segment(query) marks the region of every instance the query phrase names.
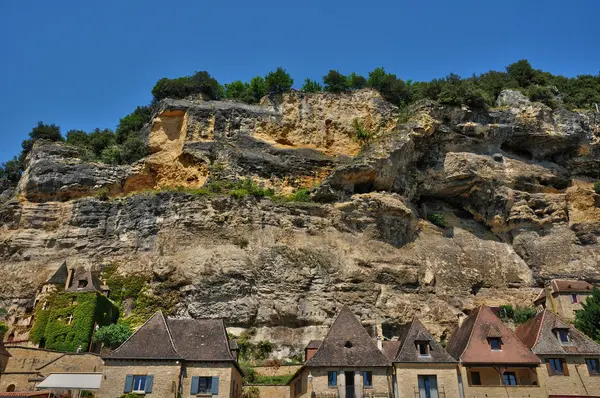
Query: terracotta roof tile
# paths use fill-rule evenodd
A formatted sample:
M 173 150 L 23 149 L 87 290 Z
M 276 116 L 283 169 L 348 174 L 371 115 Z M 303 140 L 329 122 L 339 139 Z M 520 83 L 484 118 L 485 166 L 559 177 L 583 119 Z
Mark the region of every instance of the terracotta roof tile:
M 567 324 L 556 315 L 549 310 L 545 310 L 526 323 L 518 327 L 515 334 L 537 355 L 555 355 L 559 356 L 570 355 L 587 355 L 600 356 L 600 345 L 596 343 L 575 328 Z M 562 345 L 556 335 L 556 329 L 568 329 L 569 331 L 569 345 Z
M 344 306 L 336 318 L 323 342 L 313 357 L 304 364 L 308 367 L 335 366 L 365 367 L 386 366 L 390 366 L 390 362 L 378 348 L 375 342 L 369 335 L 359 321 L 347 306 Z
M 585 281 L 577 280 L 563 280 L 555 279 L 551 281 L 553 292 L 558 293 L 578 293 L 589 292 L 593 289 L 592 285 Z
M 401 345 L 396 357 L 392 362 L 409 363 L 455 363 L 456 361 L 436 340 L 420 321 L 414 318 L 409 327 L 402 337 L 401 341 Z M 429 345 L 429 356 L 419 356 L 416 344 L 418 342 L 427 342 Z
M 486 306 L 481 306 L 470 315 L 450 338 L 446 350 L 455 358 L 466 364 L 540 364 L 539 358 L 531 352 L 529 348 L 519 340 L 511 330 Z M 491 328 L 499 332 L 502 345 L 502 350 L 491 350 L 487 334 Z

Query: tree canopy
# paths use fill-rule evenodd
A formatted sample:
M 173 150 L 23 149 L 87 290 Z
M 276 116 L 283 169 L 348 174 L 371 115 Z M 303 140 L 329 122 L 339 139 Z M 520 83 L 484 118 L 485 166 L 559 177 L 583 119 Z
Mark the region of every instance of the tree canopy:
M 588 297 L 582 304 L 583 309 L 576 311 L 576 318 L 574 322 L 575 327 L 600 344 L 600 290 L 595 286 L 592 291 L 592 295 Z

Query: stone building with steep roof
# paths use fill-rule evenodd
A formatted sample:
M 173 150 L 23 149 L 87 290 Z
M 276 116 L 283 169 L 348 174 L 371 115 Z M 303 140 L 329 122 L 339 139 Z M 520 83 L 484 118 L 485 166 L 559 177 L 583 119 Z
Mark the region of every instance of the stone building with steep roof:
M 541 372 L 545 380 L 545 387 L 550 397 L 567 395 L 600 397 L 600 346 L 582 333 L 550 311 L 546 309 L 516 329 L 516 336 L 525 344 L 542 360 L 543 364 Z
M 394 368 L 394 375 L 395 379 L 394 386 L 397 391 L 396 398 L 402 398 L 426 397 L 433 398 L 459 398 L 458 369 L 458 361 L 449 355 L 446 351 L 418 319 L 414 318 L 400 338 L 397 350 L 392 360 Z M 389 346 L 396 342 L 388 342 Z
M 520 397 L 547 398 L 540 370 L 540 360 L 488 307 L 483 305 L 474 310 L 462 323 L 451 336 L 446 347 L 447 352 L 454 358 L 459 361 L 459 383 L 462 384 L 465 398 L 487 397 L 492 398 L 501 397 L 505 398 Z
M 242 392 L 242 372 L 232 351 L 223 321 L 210 319 L 178 319 L 166 318 L 160 311 L 155 314 L 118 348 L 104 358 L 105 364 L 102 385 L 98 394 L 98 398 L 113 398 L 129 392 L 144 394 L 150 397 L 188 397 L 200 395 L 239 398 Z
M 581 303 L 592 294 L 593 287 L 589 282 L 578 280 L 567 280 L 553 279 L 540 292 L 534 301 L 534 305 L 540 310 L 547 309 L 557 314 L 562 318 L 570 322 L 575 319 L 575 311 L 583 309 Z
M 289 382 L 291 397 L 324 397 L 355 398 L 378 396 L 390 396 L 392 392 L 391 363 L 382 352 L 375 341 L 348 307 L 344 306 L 337 316 L 323 341 L 319 344 L 317 350 L 294 375 Z

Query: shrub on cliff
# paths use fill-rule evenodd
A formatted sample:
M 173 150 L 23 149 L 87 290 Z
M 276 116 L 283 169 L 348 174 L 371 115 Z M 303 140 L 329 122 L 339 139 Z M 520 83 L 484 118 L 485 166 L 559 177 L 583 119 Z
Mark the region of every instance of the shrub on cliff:
M 4 337 L 4 336 L 8 330 L 8 326 L 5 323 L 1 322 L 0 323 L 0 342 L 3 341 Z
M 354 90 L 363 89 L 361 88 L 367 87 L 367 79 L 364 77 L 359 75 L 354 72 L 352 72 L 347 78 L 347 85 L 349 89 Z
M 13 182 L 18 182 L 22 172 L 23 168 L 22 164 L 17 157 L 13 157 L 13 159 L 6 162 L 2 164 L 2 167 L 0 167 L 0 179 L 4 179 Z
M 551 89 L 548 87 L 536 85 L 531 85 L 527 91 L 528 98 L 532 101 L 539 102 L 543 103 L 553 109 L 557 107 L 558 105 L 555 99 Z
M 265 76 L 265 80 L 268 93 L 273 94 L 284 92 L 290 90 L 293 84 L 293 80 L 289 74 L 282 67 L 278 67 L 275 71 L 269 73 Z
M 200 71 L 191 76 L 186 76 L 173 79 L 165 78 L 160 79 L 155 85 L 151 91 L 155 101 L 159 101 L 166 98 L 181 99 L 193 94 L 197 94 L 201 93 L 205 95 L 210 99 L 217 99 L 219 95 L 220 86 L 217 80 L 210 76 L 208 72 L 204 71 Z
M 586 299 L 582 304 L 582 310 L 576 311 L 576 317 L 574 323 L 575 327 L 594 340 L 600 343 L 600 289 L 595 287 L 592 291 L 592 295 L 586 298 Z
M 230 99 L 242 100 L 248 89 L 248 83 L 245 83 L 239 80 L 238 80 L 225 85 L 224 97 Z
M 302 92 L 311 93 L 317 93 L 322 91 L 322 85 L 317 82 L 307 78 L 304 84 L 301 89 Z
M 133 135 L 137 134 L 147 123 L 149 123 L 153 112 L 149 106 L 138 106 L 132 113 L 120 119 L 119 123 L 116 130 L 116 141 L 118 144 L 122 144 Z
M 368 82 L 368 86 L 377 90 L 388 101 L 394 104 L 399 105 L 403 103 L 408 103 L 410 100 L 410 91 L 403 80 L 397 78 L 395 74 L 389 74 L 381 67 L 373 70 L 369 75 Z
M 347 77 L 340 73 L 336 70 L 330 70 L 327 75 L 323 77 L 324 86 L 324 90 L 328 92 L 335 93 L 343 92 L 348 90 L 348 82 Z

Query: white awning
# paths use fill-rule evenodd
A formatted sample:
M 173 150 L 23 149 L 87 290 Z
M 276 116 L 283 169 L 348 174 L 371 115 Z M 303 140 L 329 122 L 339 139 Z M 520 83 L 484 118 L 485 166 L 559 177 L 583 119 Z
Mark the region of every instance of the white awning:
M 37 389 L 60 389 L 83 390 L 98 390 L 100 387 L 102 377 L 102 373 L 51 373 L 44 381 L 37 385 Z

